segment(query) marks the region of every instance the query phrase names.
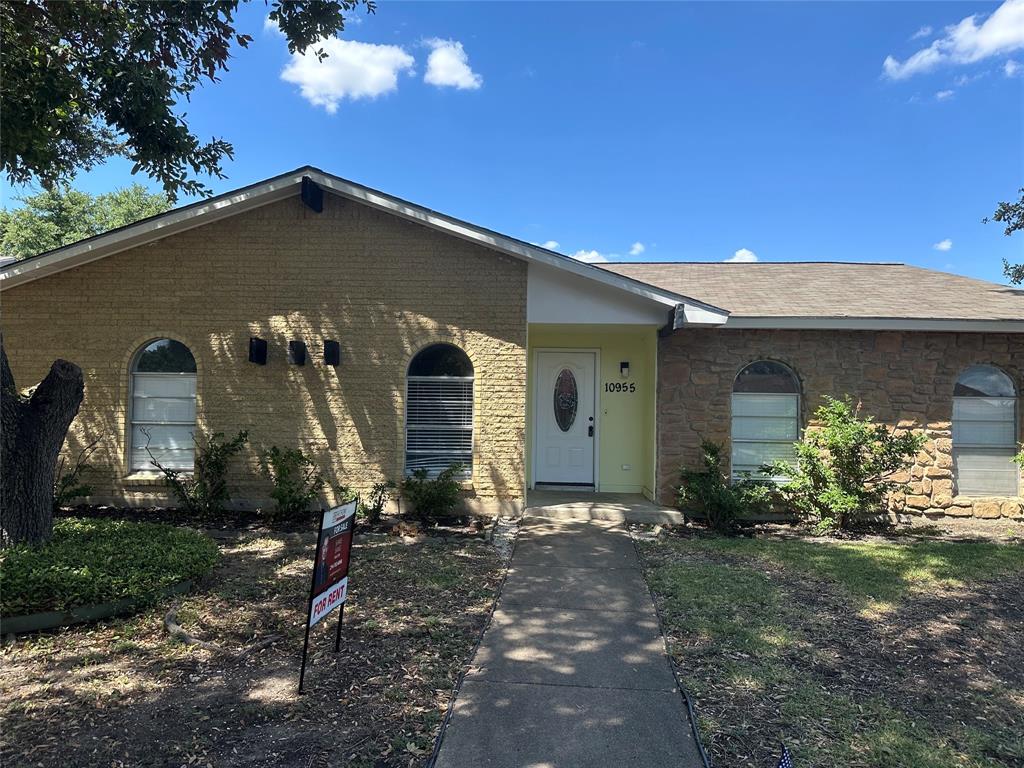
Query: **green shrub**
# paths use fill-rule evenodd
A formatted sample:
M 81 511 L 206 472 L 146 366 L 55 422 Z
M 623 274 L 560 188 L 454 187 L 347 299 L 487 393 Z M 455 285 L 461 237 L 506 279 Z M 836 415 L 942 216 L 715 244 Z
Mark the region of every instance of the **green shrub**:
M 341 505 L 349 502 L 357 498 L 358 494 L 346 485 L 333 486 L 335 504 Z
M 374 525 L 380 522 L 385 507 L 391 499 L 396 488 L 396 484 L 390 479 L 373 484 L 365 502 L 361 501 L 359 511 L 365 518 L 368 524 Z
M 227 472 L 231 459 L 241 452 L 248 439 L 248 432 L 243 430 L 229 441 L 224 441 L 224 433 L 218 432 L 206 438 L 193 438 L 195 449 L 194 468 L 190 471 L 167 468 L 160 463 L 146 447 L 152 464 L 163 474 L 165 482 L 183 509 L 199 518 L 214 516 L 222 512 L 230 497 L 227 481 Z
M 307 515 L 313 502 L 317 499 L 325 484 L 316 464 L 299 449 L 282 449 L 273 446 L 261 455 L 260 462 L 261 472 L 274 483 L 271 495 L 277 506 L 267 516 L 276 521 L 300 519 Z
M 55 521 L 53 536 L 47 543 L 38 546 L 16 545 L 0 552 L 0 615 L 8 616 L 55 611 L 131 598 L 146 602 L 156 599 L 161 590 L 186 580 L 196 580 L 208 574 L 218 559 L 218 546 L 209 538 L 192 530 L 161 524 L 87 518 L 63 518 Z
M 76 499 L 89 496 L 94 488 L 89 484 L 83 481 L 83 476 L 92 469 L 89 465 L 89 461 L 100 440 L 96 440 L 82 449 L 77 456 L 73 465 L 66 465 L 64 456 L 59 459 L 54 479 L 53 500 L 53 508 L 54 512 L 69 505 Z
M 735 531 L 737 520 L 745 515 L 765 513 L 771 509 L 774 488 L 768 483 L 755 481 L 747 477 L 730 484 L 728 474 L 722 469 L 723 447 L 719 444 L 705 440 L 701 442 L 703 468 L 699 470 L 684 468 L 680 471 L 680 484 L 677 490 L 677 504 L 682 508 L 691 508 L 704 514 L 709 527 L 716 532 L 730 534 Z
M 416 514 L 425 522 L 442 517 L 450 516 L 459 501 L 461 493 L 461 484 L 458 478 L 464 467 L 459 464 L 453 464 L 441 472 L 434 478 L 430 478 L 426 469 L 415 470 L 402 484 L 401 492 L 409 502 Z
M 1013 461 L 1024 470 L 1024 444 L 1020 446 L 1021 450 L 1014 456 Z
M 828 396 L 815 413 L 816 427 L 807 431 L 802 440 L 795 444 L 797 459 L 795 463 L 777 461 L 764 470 L 790 479 L 781 489 L 782 494 L 797 510 L 813 521 L 821 532 L 845 530 L 867 518 L 885 513 L 884 501 L 891 492 L 903 489 L 905 485 L 891 480 L 891 474 L 906 467 L 924 444 L 924 435 L 911 432 L 898 432 L 875 422 L 873 416 L 861 416 L 860 405 L 854 406 L 848 395 L 842 401 Z

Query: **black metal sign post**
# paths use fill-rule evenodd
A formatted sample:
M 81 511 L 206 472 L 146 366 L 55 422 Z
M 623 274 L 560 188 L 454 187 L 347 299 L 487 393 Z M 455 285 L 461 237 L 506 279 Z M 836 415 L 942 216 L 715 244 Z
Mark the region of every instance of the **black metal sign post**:
M 300 672 L 298 692 L 303 693 L 304 678 L 307 661 L 310 633 L 313 626 L 335 609 L 339 609 L 339 619 L 336 631 L 334 651 L 340 651 L 341 630 L 348 587 L 348 576 L 358 503 L 358 499 L 340 506 L 322 511 L 309 596 L 305 617 L 305 634 Z
M 345 609 L 347 602 L 347 590 L 346 592 L 346 598 L 339 608 L 339 617 L 336 632 L 334 652 L 340 652 L 341 631 Z M 351 535 L 348 540 L 347 549 L 345 557 L 345 561 L 350 564 L 351 560 L 351 551 L 354 540 L 356 519 L 353 513 L 351 524 Z M 358 510 L 358 495 L 355 503 Z M 347 577 L 348 566 L 346 566 L 346 579 Z

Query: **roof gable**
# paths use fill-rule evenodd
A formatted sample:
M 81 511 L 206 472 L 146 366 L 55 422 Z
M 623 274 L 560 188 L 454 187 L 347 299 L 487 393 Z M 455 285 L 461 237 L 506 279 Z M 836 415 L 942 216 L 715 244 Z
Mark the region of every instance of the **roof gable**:
M 332 193 L 525 261 L 544 264 L 646 299 L 676 310 L 688 323 L 719 324 L 724 323 L 729 313 L 707 303 L 622 275 L 618 275 L 540 247 L 469 223 L 307 166 L 274 178 L 176 209 L 0 268 L 0 291 L 93 261 L 150 242 L 299 194 L 305 179 Z

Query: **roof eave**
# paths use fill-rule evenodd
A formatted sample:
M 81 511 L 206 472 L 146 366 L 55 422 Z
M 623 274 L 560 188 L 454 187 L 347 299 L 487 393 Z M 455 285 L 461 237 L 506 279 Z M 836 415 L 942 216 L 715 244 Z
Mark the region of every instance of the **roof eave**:
M 310 165 L 268 180 L 138 222 L 134 224 L 0 268 L 0 291 L 68 269 L 202 225 L 286 198 L 308 177 L 322 187 L 338 195 L 448 234 L 523 260 L 545 264 L 656 302 L 670 308 L 684 306 L 688 324 L 722 324 L 729 317 L 728 311 L 597 267 L 469 223 L 327 173 Z
M 160 214 L 130 225 L 22 260 L 7 265 L 0 272 L 0 291 L 93 261 L 252 209 L 273 203 L 291 196 L 307 169 L 300 169 L 214 198 Z
M 754 329 L 839 330 L 984 332 L 1024 333 L 1024 319 L 996 318 L 920 318 L 898 317 L 856 317 L 846 316 L 838 317 L 816 316 L 763 316 L 731 315 L 723 327 L 729 329 Z

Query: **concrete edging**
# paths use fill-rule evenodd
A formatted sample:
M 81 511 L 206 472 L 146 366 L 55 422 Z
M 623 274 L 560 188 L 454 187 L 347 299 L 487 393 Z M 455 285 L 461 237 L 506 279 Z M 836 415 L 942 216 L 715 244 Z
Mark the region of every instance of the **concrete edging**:
M 115 601 L 92 605 L 81 606 L 65 611 L 44 612 L 19 616 L 0 617 L 0 634 L 23 634 L 72 625 L 97 621 L 134 612 L 147 604 L 151 601 L 188 592 L 192 587 L 192 580 L 186 580 L 160 590 L 154 595 L 147 598 L 125 598 Z

